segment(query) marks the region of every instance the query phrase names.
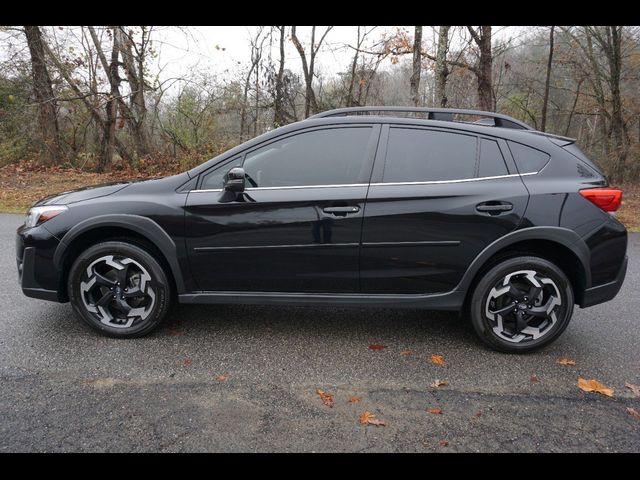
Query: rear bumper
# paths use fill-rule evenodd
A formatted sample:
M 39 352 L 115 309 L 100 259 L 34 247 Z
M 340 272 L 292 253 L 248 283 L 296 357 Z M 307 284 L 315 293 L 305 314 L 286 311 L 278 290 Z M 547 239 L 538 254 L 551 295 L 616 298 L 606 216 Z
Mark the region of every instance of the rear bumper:
M 625 256 L 624 260 L 616 277 L 612 282 L 586 289 L 582 297 L 582 301 L 579 305 L 583 308 L 606 302 L 612 299 L 617 295 L 623 284 L 626 274 L 628 262 L 628 257 Z

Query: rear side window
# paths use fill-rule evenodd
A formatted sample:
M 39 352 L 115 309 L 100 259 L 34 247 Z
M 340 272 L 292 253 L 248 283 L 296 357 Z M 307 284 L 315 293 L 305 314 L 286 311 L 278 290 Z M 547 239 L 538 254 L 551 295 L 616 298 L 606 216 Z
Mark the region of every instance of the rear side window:
M 473 136 L 437 131 L 401 128 L 390 128 L 383 182 L 442 181 L 474 178 L 476 167 L 476 150 L 477 138 Z
M 481 139 L 480 144 L 480 153 L 478 173 L 478 177 L 489 177 L 507 175 L 508 171 L 502 154 L 496 141 L 487 139 Z
M 508 142 L 509 148 L 515 160 L 520 174 L 527 173 L 538 172 L 548 163 L 550 156 L 543 152 L 521 144 L 509 141 Z

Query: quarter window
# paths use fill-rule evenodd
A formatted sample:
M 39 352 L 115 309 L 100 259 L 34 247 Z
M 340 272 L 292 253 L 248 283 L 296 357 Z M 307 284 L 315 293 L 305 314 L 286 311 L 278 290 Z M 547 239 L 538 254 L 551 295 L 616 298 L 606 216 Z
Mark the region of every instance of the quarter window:
M 520 174 L 527 173 L 538 172 L 546 165 L 550 158 L 550 156 L 543 152 L 521 144 L 509 141 L 509 148 L 516 162 Z
M 474 178 L 476 167 L 476 149 L 477 137 L 473 136 L 432 130 L 411 129 L 403 128 L 390 128 L 383 182 L 442 181 Z

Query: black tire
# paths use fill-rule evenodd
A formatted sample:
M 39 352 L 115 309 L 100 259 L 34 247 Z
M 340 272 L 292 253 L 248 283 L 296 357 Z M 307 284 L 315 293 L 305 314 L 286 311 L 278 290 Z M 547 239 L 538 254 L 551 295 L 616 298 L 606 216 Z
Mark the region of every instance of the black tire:
M 171 302 L 171 288 L 167 274 L 157 260 L 150 254 L 139 246 L 121 241 L 107 241 L 88 248 L 77 257 L 70 269 L 67 286 L 70 301 L 77 315 L 92 328 L 107 336 L 119 338 L 134 338 L 143 336 L 158 328 L 167 315 Z
M 502 261 L 488 270 L 475 286 L 469 305 L 469 313 L 472 325 L 480 339 L 488 346 L 499 351 L 511 353 L 524 353 L 536 350 L 552 342 L 566 329 L 572 316 L 574 305 L 574 295 L 570 281 L 561 269 L 551 262 L 542 258 L 531 256 L 520 256 Z M 533 301 L 527 294 L 536 295 Z M 517 272 L 536 272 L 534 274 Z M 555 301 L 552 297 L 559 297 Z

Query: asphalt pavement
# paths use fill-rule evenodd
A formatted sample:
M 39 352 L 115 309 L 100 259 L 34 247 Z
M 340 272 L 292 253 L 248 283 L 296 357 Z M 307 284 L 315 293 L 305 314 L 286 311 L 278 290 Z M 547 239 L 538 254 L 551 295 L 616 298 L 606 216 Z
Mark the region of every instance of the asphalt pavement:
M 640 412 L 640 402 L 624 384 L 640 384 L 640 234 L 630 234 L 628 277 L 615 301 L 583 310 L 577 308 L 569 328 L 554 344 L 532 355 L 505 355 L 486 349 L 475 337 L 468 323 L 454 314 L 413 310 L 235 306 L 178 306 L 162 329 L 143 339 L 121 340 L 100 337 L 75 318 L 70 306 L 26 298 L 18 287 L 13 238 L 22 216 L 0 214 L 0 362 L 0 452 L 106 451 L 111 452 L 183 451 L 422 452 L 640 452 L 640 420 L 627 413 L 628 406 Z M 577 378 L 595 379 L 616 390 L 613 398 L 578 390 Z M 358 417 L 367 410 L 387 426 L 361 425 Z M 317 388 L 333 396 L 333 408 L 322 404 Z M 444 367 L 431 363 L 432 354 L 444 356 Z M 556 363 L 561 358 L 575 359 L 575 366 Z M 449 382 L 437 389 L 429 385 L 437 379 Z M 368 349 L 372 343 L 386 346 L 380 350 Z M 440 408 L 441 414 L 425 411 Z

